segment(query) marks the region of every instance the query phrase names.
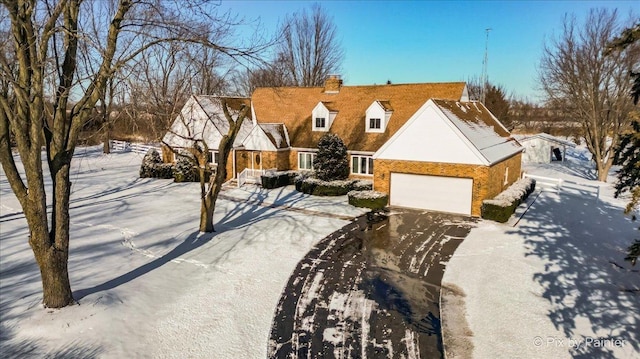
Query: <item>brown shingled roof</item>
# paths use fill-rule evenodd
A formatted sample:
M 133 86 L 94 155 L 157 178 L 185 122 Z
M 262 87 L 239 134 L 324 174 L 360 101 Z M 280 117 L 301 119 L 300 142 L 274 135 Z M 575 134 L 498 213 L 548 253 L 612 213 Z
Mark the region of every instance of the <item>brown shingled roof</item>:
M 261 123 L 283 123 L 287 128 L 292 147 L 315 148 L 324 132 L 312 131 L 311 112 L 318 102 L 330 103 L 330 107 L 325 104 L 330 110 L 336 110 L 337 114 L 329 131 L 340 136 L 349 150 L 375 152 L 424 104 L 431 98 L 437 98 L 453 100 L 460 100 L 466 85 L 463 81 L 453 83 L 433 83 L 356 86 L 341 86 L 339 93 L 330 94 L 324 93 L 322 87 L 297 87 L 259 88 L 254 91 L 252 99 L 257 121 Z M 365 122 L 366 110 L 375 101 L 380 101 L 385 109 L 394 109 L 384 133 L 365 133 Z

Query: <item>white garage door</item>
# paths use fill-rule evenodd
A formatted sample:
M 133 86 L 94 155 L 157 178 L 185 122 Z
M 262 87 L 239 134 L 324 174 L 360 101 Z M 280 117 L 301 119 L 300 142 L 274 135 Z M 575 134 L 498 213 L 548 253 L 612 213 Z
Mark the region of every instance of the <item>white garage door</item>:
M 391 173 L 391 180 L 390 201 L 391 205 L 411 208 L 415 208 L 471 215 L 472 188 L 473 180 L 468 178 L 461 178 L 395 173 Z

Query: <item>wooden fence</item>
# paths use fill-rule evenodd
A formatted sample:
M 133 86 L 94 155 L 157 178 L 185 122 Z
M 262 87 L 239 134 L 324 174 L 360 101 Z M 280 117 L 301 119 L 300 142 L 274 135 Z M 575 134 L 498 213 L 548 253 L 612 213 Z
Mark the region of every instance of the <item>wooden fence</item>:
M 142 144 L 116 140 L 111 140 L 110 143 L 111 149 L 114 151 L 127 152 L 131 152 L 143 154 L 147 153 L 149 149 L 155 149 L 159 152 L 161 152 L 161 148 L 156 146 Z
M 554 190 L 558 193 L 564 192 L 567 193 L 575 193 L 576 191 L 580 194 L 589 193 L 594 195 L 597 201 L 599 200 L 600 192 L 600 186 L 585 183 L 581 183 L 573 181 L 560 179 L 528 174 L 529 173 L 523 173 L 523 178 L 531 178 L 536 180 L 536 187 L 550 188 Z

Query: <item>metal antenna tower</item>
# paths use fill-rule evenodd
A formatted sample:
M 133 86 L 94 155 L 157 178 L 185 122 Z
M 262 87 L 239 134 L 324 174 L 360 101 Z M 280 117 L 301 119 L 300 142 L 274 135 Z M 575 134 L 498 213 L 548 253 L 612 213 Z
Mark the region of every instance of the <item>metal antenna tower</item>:
M 485 102 L 486 90 L 488 82 L 488 68 L 487 70 L 488 62 L 488 48 L 489 32 L 493 29 L 489 28 L 485 28 L 486 36 L 485 51 L 484 55 L 482 72 L 481 79 L 481 101 L 484 105 Z

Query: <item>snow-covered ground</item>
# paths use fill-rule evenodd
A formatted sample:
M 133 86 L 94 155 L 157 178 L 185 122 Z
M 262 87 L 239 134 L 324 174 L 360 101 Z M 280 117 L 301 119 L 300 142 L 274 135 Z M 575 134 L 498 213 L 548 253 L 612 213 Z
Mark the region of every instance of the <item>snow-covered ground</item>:
M 613 198 L 614 171 L 606 184 L 597 181 L 587 152 L 582 146 L 568 153 L 566 163 L 527 165 L 522 169 L 530 174 L 563 179 L 567 185 L 558 193 L 550 189 L 534 192 L 529 202 L 534 202 L 517 224 L 504 225 L 486 221 L 480 222 L 458 248 L 448 265 L 443 278 L 443 318 L 445 347 L 450 358 L 640 358 L 640 269 L 623 260 L 627 248 L 640 234 L 637 229 L 640 224 L 623 215 L 626 200 Z M 596 199 L 597 190 L 588 186 L 601 186 L 600 199 Z
M 273 315 L 283 288 L 298 262 L 316 242 L 348 223 L 347 217 L 361 215 L 363 210 L 349 206 L 345 197 L 316 199 L 296 192 L 291 187 L 268 192 L 254 188 L 225 190 L 220 195 L 237 200 L 219 199 L 215 214 L 216 234 L 201 234 L 197 231 L 200 204 L 198 184 L 137 178 L 142 155 L 131 153 L 100 154 L 100 147 L 79 148 L 73 163 L 72 179 L 70 276 L 74 293 L 80 304 L 60 310 L 44 310 L 41 304 L 41 286 L 38 270 L 27 242 L 27 226 L 16 198 L 12 194 L 3 171 L 0 176 L 0 351 L 2 357 L 55 357 L 264 358 Z

